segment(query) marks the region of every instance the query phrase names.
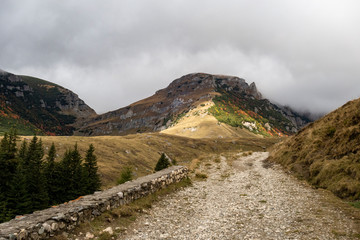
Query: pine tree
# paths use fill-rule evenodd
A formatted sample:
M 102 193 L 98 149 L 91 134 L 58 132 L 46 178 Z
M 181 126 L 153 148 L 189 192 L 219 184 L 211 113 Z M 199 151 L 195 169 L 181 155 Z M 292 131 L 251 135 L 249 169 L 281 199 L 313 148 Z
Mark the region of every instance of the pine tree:
M 65 201 L 77 198 L 79 196 L 85 193 L 84 189 L 83 168 L 82 164 L 82 160 L 77 147 L 76 143 L 73 150 L 67 150 L 61 163 L 61 173 L 63 181 L 66 181 L 64 185 L 65 187 L 65 191 L 63 201 L 65 198 Z
M 0 175 L 0 192 L 3 193 L 7 191 L 5 190 L 9 188 L 9 187 L 13 177 L 16 171 L 17 166 L 16 153 L 17 149 L 16 148 L 16 140 L 17 138 L 16 131 L 12 130 L 9 134 L 5 133 L 3 139 L 1 140 L 0 147 L 0 164 L 1 168 Z
M 72 173 L 69 168 L 69 167 L 71 160 L 71 151 L 69 148 L 65 153 L 61 161 L 60 161 L 58 169 L 59 169 L 59 180 L 58 184 L 63 187 L 61 189 L 60 187 L 59 195 L 57 199 L 59 203 L 62 203 L 67 201 L 70 199 L 69 194 L 70 189 L 72 185 L 73 184 L 69 184 L 73 181 L 71 179 Z
M 101 183 L 100 178 L 97 172 L 98 168 L 97 163 L 97 159 L 95 155 L 94 154 L 95 149 L 93 145 L 91 143 L 88 150 L 87 149 L 84 165 L 84 182 L 85 188 L 84 193 L 87 194 L 91 194 L 100 189 Z
M 26 174 L 24 164 L 24 157 L 26 153 L 27 149 L 27 145 L 25 140 L 22 145 L 18 154 L 18 158 L 19 162 L 15 176 L 9 190 L 7 215 L 9 220 L 15 216 L 30 213 L 32 212 L 32 205 L 30 197 L 30 194 L 27 190 L 26 177 L 25 179 Z
M 59 173 L 59 165 L 56 161 L 55 163 L 56 153 L 56 149 L 54 144 L 53 142 L 49 150 L 48 155 L 46 159 L 47 160 L 45 166 L 44 170 L 44 174 L 46 179 L 47 187 L 47 191 L 49 198 L 49 202 L 51 205 L 59 203 L 59 194 L 60 196 L 62 190 L 61 189 L 63 186 L 60 177 L 61 177 Z
M 168 159 L 163 152 L 157 163 L 155 169 L 155 171 L 159 171 L 166 168 L 170 166 L 170 163 Z
M 72 157 L 73 165 L 72 165 L 74 173 L 73 176 L 73 181 L 74 185 L 73 186 L 72 197 L 73 195 L 72 199 L 76 198 L 81 195 L 84 195 L 85 191 L 84 183 L 85 183 L 83 176 L 83 172 L 82 159 L 80 154 L 78 150 L 77 144 L 75 144 L 74 149 L 72 152 Z
M 15 176 L 18 163 L 16 157 L 16 144 L 17 136 L 16 132 L 13 128 L 9 134 L 5 133 L 3 138 L 0 143 L 0 165 L 1 167 L 0 176 L 0 222 L 8 220 L 8 213 L 9 208 L 8 203 L 10 191 Z
M 31 210 L 37 210 L 42 209 L 48 206 L 48 196 L 46 186 L 46 179 L 43 172 L 43 163 L 42 159 L 44 155 L 44 153 L 41 140 L 38 141 L 38 137 L 34 136 L 27 149 L 24 153 L 20 153 L 20 155 L 24 154 L 23 165 L 24 176 L 25 178 L 26 190 L 30 196 L 30 200 L 32 208 Z

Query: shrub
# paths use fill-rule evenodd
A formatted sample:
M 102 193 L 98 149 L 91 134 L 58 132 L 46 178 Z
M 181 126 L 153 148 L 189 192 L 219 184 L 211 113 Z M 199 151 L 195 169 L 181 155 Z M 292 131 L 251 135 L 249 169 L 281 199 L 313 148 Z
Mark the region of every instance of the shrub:
M 166 168 L 170 166 L 170 164 L 169 160 L 165 155 L 163 152 L 157 163 L 155 167 L 155 171 L 159 171 Z
M 329 137 L 333 137 L 336 131 L 336 128 L 332 127 L 328 127 L 326 130 L 326 136 Z
M 197 178 L 204 179 L 208 178 L 207 174 L 199 172 L 196 172 L 195 177 Z
M 122 184 L 128 181 L 131 181 L 132 179 L 132 168 L 129 166 L 127 166 L 123 168 L 120 174 L 120 178 L 118 179 L 117 184 Z

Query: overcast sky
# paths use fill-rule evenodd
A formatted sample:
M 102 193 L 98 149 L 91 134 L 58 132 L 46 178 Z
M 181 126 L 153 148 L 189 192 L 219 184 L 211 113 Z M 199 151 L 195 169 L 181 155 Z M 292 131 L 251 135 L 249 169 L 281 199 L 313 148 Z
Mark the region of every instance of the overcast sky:
M 52 81 L 74 91 L 99 113 L 114 110 L 151 95 L 157 90 L 165 87 L 173 80 L 189 73 L 202 72 L 217 74 L 235 75 L 246 79 L 248 83 L 255 82 L 265 97 L 282 104 L 291 106 L 298 110 L 309 110 L 315 112 L 328 112 L 342 105 L 349 100 L 360 97 L 360 0 L 174 0 L 0 0 L 0 68 L 18 74 L 30 75 Z

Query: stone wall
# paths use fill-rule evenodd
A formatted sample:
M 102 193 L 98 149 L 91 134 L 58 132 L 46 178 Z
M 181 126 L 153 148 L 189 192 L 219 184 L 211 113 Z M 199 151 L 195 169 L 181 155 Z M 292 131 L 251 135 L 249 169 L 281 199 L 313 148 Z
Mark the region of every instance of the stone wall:
M 187 176 L 189 170 L 185 167 L 179 166 L 174 166 L 163 170 L 114 187 L 104 191 L 94 193 L 55 207 L 35 212 L 31 214 L 19 217 L 8 222 L 0 224 L 0 240 L 11 239 L 11 240 L 30 239 L 47 239 L 56 234 L 69 231 L 73 229 L 82 222 L 92 220 L 97 216 L 106 211 L 120 206 L 152 193 L 172 183 L 178 182 Z

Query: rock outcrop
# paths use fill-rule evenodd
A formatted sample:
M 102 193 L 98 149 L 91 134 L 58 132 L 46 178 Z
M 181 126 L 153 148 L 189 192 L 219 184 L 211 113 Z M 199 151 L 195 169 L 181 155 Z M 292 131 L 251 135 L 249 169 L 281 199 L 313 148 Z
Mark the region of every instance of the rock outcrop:
M 85 119 L 96 115 L 95 111 L 91 108 L 73 92 L 60 86 L 47 81 L 27 76 L 20 76 L 0 70 L 0 108 L 3 118 L 7 118 L 9 125 L 12 124 L 19 128 L 21 133 L 22 125 L 32 125 L 31 132 L 41 134 L 43 133 L 61 135 L 71 135 L 77 124 Z

